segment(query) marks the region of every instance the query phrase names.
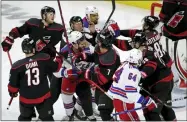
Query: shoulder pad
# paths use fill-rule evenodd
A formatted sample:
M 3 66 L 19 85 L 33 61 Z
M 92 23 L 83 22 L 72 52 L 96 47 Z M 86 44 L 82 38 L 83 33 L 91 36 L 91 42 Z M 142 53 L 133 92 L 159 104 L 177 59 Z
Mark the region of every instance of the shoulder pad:
M 64 29 L 62 25 L 57 23 L 53 23 L 52 25 L 51 23 L 51 27 L 50 25 L 48 29 L 51 30 L 62 31 Z
M 39 26 L 39 25 L 41 21 L 41 19 L 33 18 L 31 18 L 27 21 L 26 22 L 27 24 L 35 26 Z
M 27 60 L 26 59 L 23 59 L 19 60 L 12 64 L 12 69 L 16 69 L 20 67 L 25 64 L 26 64 Z
M 112 49 L 110 49 L 107 53 L 103 54 L 102 53 L 99 57 L 99 60 L 102 65 L 112 65 L 116 62 L 117 56 L 116 52 Z
M 50 59 L 50 55 L 49 55 L 45 53 L 39 53 L 35 55 L 30 58 L 25 58 L 17 61 L 12 65 L 12 69 L 16 69 L 28 63 L 29 62 L 43 60 L 49 60 Z

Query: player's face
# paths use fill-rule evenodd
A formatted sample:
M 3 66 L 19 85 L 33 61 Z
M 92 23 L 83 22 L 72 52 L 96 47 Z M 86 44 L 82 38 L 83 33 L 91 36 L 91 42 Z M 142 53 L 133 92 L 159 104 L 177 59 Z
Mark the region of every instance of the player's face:
M 46 21 L 48 24 L 52 24 L 53 23 L 55 18 L 55 14 L 52 12 L 48 12 L 46 15 Z
M 83 50 L 84 48 L 88 47 L 88 42 L 84 39 L 83 41 L 79 42 L 79 48 Z
M 98 13 L 96 14 L 90 14 L 90 21 L 94 23 L 95 24 L 99 23 L 98 22 L 99 17 Z
M 83 29 L 83 25 L 82 22 L 77 22 L 73 24 L 73 27 L 74 31 L 79 31 L 80 33 Z
M 143 29 L 142 27 L 143 31 L 148 30 L 149 26 L 145 23 L 143 25 Z
M 74 43 L 73 46 L 74 49 L 78 50 L 79 49 L 79 45 L 76 43 Z

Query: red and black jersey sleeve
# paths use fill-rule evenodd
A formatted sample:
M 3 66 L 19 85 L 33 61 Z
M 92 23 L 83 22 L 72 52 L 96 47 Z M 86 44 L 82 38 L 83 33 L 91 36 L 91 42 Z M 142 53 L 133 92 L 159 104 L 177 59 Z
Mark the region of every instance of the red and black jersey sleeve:
M 32 23 L 33 20 L 35 20 L 35 18 L 30 18 L 32 19 L 27 20 L 24 24 L 18 27 L 13 28 L 9 33 L 9 35 L 13 37 L 15 39 L 19 37 L 23 37 L 25 35 L 29 34 L 29 31 L 30 25 L 34 25 Z
M 128 30 L 120 30 L 120 34 L 123 36 L 133 38 L 137 32 L 140 32 L 142 30 L 134 29 L 130 29 Z
M 150 60 L 148 61 L 142 66 L 141 70 L 143 78 L 145 78 L 151 76 L 155 71 L 157 67 L 157 62 L 153 60 L 151 62 Z
M 113 43 L 115 46 L 124 51 L 126 51 L 131 49 L 133 48 L 129 45 L 128 41 L 124 40 L 122 40 L 116 39 Z
M 19 91 L 20 83 L 19 85 L 20 80 L 19 75 L 19 71 L 15 69 L 11 68 L 10 73 L 9 82 L 8 87 L 8 91 L 13 93 L 17 93 Z

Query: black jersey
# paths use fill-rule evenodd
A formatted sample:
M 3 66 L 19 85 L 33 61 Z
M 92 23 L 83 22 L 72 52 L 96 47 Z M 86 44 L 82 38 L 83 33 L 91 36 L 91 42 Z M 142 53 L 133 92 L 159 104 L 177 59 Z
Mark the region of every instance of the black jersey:
M 10 71 L 10 75 L 8 87 L 9 91 L 14 93 L 19 91 L 20 95 L 20 100 L 22 103 L 29 104 L 35 104 L 43 102 L 43 101 L 51 96 L 49 91 L 49 87 L 48 82 L 47 75 L 52 73 L 51 72 L 59 71 L 58 70 L 61 66 L 61 64 L 53 61 L 49 55 L 44 53 L 39 53 L 35 55 L 30 57 L 25 58 L 14 63 Z
M 187 37 L 187 0 L 163 0 L 163 5 L 159 15 L 160 19 L 164 22 L 163 33 L 164 31 L 164 36 L 165 36 L 173 40 L 173 41 L 181 39 L 186 39 Z
M 24 37 L 22 36 L 27 35 L 36 42 L 36 41 L 41 40 L 46 42 L 47 44 L 41 52 L 48 53 L 51 57 L 55 57 L 56 53 L 49 48 L 52 47 L 54 48 L 57 43 L 61 42 L 61 46 L 64 46 L 65 44 L 64 40 L 62 38 L 62 34 L 64 30 L 63 26 L 59 24 L 55 23 L 51 24 L 45 27 L 41 19 L 34 18 L 30 18 L 32 19 L 27 20 L 23 25 L 19 27 L 13 28 L 9 34 L 10 35 L 15 38 L 20 37 Z

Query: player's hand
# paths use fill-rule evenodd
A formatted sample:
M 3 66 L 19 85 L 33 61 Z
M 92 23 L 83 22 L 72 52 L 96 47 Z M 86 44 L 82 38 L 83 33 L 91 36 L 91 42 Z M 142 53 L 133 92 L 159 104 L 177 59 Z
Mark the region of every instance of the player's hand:
M 17 91 L 16 93 L 9 92 L 10 97 L 17 97 L 18 95 Z
M 74 80 L 78 78 L 79 73 L 76 69 L 72 68 L 74 69 L 66 69 L 64 66 L 61 71 L 62 76 L 69 79 Z
M 81 61 L 86 61 L 87 57 L 85 52 L 82 52 L 78 54 L 73 56 L 73 58 L 74 64 L 75 64 Z
M 44 41 L 39 39 L 36 43 L 36 51 L 38 51 L 38 52 L 42 50 L 46 45 Z
M 150 111 L 151 111 L 156 108 L 157 108 L 157 105 L 153 99 L 149 97 L 147 97 L 143 100 L 142 105 L 147 106 L 147 110 Z
M 12 45 L 14 42 L 14 41 L 13 37 L 9 36 L 6 36 L 6 37 L 2 43 L 1 44 L 4 52 L 5 51 L 6 52 L 10 50 L 12 46 Z
M 92 73 L 96 73 L 100 71 L 99 67 L 97 67 L 99 66 L 94 64 L 92 65 L 86 70 L 84 75 L 85 79 L 89 79 L 90 77 L 91 72 Z
M 108 31 L 112 33 L 114 37 L 116 37 L 120 36 L 120 29 L 117 23 L 117 22 L 111 20 L 108 25 L 107 27 Z

